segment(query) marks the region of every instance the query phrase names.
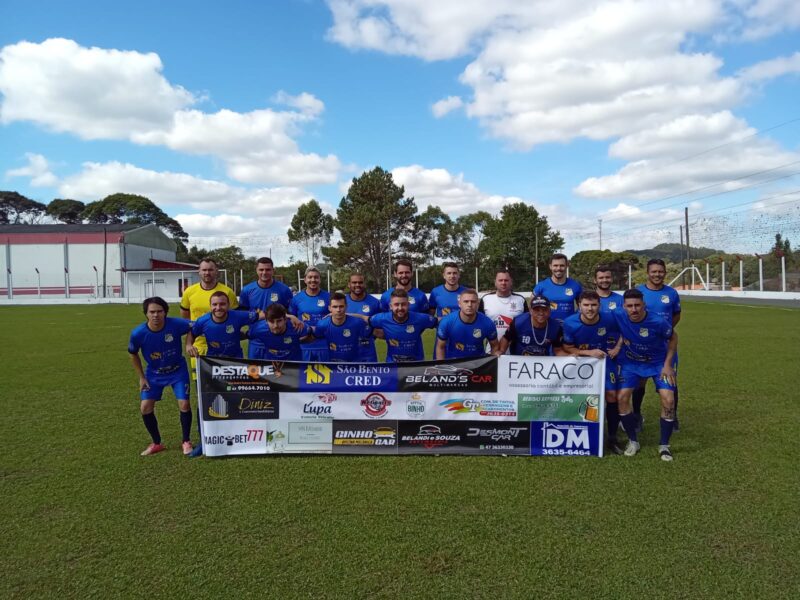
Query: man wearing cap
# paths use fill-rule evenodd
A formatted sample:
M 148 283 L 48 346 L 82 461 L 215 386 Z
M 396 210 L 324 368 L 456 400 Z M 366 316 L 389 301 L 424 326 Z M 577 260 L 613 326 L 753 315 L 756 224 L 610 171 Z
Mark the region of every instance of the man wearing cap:
M 500 341 L 499 350 L 502 354 L 509 348 L 512 355 L 533 356 L 564 356 L 568 354 L 562 349 L 563 337 L 562 326 L 558 321 L 551 317 L 551 304 L 547 297 L 535 294 L 530 301 L 530 309 L 529 313 L 519 315 L 513 319 L 508 329 Z

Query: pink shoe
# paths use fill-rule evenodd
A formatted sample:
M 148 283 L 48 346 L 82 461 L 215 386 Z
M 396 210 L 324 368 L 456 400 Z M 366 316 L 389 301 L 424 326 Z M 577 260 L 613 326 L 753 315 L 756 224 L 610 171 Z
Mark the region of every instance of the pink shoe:
M 192 452 L 193 448 L 192 442 L 188 441 L 184 441 L 182 444 L 182 451 L 184 455 L 188 455 Z
M 141 452 L 140 456 L 146 456 L 161 452 L 167 449 L 163 444 L 150 443 L 145 450 Z

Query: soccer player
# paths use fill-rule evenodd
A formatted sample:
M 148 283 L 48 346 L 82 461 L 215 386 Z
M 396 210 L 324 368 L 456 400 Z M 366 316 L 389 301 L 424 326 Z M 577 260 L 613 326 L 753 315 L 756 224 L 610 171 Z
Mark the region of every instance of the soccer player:
M 180 304 L 181 317 L 195 321 L 210 310 L 210 303 L 211 295 L 218 291 L 222 291 L 228 295 L 230 308 L 234 309 L 238 307 L 238 301 L 235 294 L 231 288 L 219 282 L 219 272 L 217 263 L 213 258 L 205 257 L 200 260 L 199 269 L 200 282 L 187 287 L 183 292 Z M 204 337 L 195 337 L 193 344 L 197 351 L 197 355 L 205 355 L 208 348 Z M 202 441 L 193 450 L 188 456 L 195 457 L 202 455 Z M 190 359 L 192 371 L 191 378 L 196 379 L 196 357 Z M 198 429 L 201 423 L 198 419 Z
M 478 293 L 472 289 L 465 289 L 459 296 L 458 301 L 459 311 L 448 314 L 439 322 L 435 352 L 435 359 L 440 360 L 455 358 L 481 356 L 485 355 L 485 344 L 489 343 L 492 353 L 499 354 L 498 349 L 497 332 L 492 320 L 485 315 L 477 311 L 479 300 Z
M 623 454 L 617 442 L 616 435 L 619 425 L 618 401 L 617 397 L 620 384 L 618 366 L 615 359 L 621 348 L 622 341 L 616 321 L 612 314 L 600 312 L 600 297 L 596 291 L 584 290 L 578 298 L 579 312 L 567 318 L 563 325 L 563 347 L 566 352 L 574 356 L 605 358 L 605 391 L 606 415 L 608 430 L 608 446 L 614 454 Z
M 373 315 L 381 312 L 380 301 L 366 292 L 365 285 L 365 279 L 362 273 L 355 272 L 350 274 L 349 281 L 349 292 L 346 296 L 347 308 L 347 313 L 363 315 L 368 318 Z M 360 350 L 358 358 L 358 362 L 377 362 L 377 356 L 374 338 L 371 335 L 360 340 Z
M 288 308 L 293 296 L 291 289 L 281 282 L 274 279 L 274 263 L 270 257 L 260 257 L 257 262 L 256 268 L 257 280 L 246 285 L 241 289 L 239 300 L 239 307 L 244 310 L 257 309 L 264 311 L 270 305 L 277 302 Z
M 444 283 L 433 288 L 430 294 L 429 303 L 431 314 L 434 314 L 439 320 L 448 315 L 459 310 L 459 295 L 467 288 L 459 283 L 460 279 L 460 270 L 457 264 L 453 262 L 447 262 L 443 264 L 443 275 Z
M 324 318 L 315 325 L 313 331 L 315 337 L 323 339 L 327 342 L 329 361 L 338 362 L 358 362 L 360 353 L 360 340 L 366 337 L 370 334 L 368 322 L 368 317 L 356 316 L 346 314 L 347 308 L 346 295 L 341 292 L 335 292 L 330 296 L 329 307 L 330 315 Z
M 632 394 L 643 379 L 652 378 L 661 399 L 661 410 L 659 455 L 662 460 L 670 462 L 673 458 L 669 444 L 674 424 L 674 394 L 676 379 L 673 363 L 678 344 L 677 336 L 670 322 L 646 309 L 642 292 L 637 289 L 628 289 L 623 296 L 623 310 L 612 313 L 618 324 L 623 340 L 623 347 L 618 359 L 621 370 L 622 386 L 618 395 L 619 417 L 630 440 L 624 452 L 626 456 L 634 456 L 640 449 L 636 429 L 637 421 L 631 407 Z
M 387 290 L 382 294 L 380 301 L 381 310 L 384 312 L 390 312 L 391 295 L 393 290 L 402 290 L 406 292 L 410 311 L 415 312 L 427 313 L 429 310 L 429 302 L 425 293 L 411 285 L 412 270 L 413 268 L 411 261 L 404 259 L 399 259 L 395 264 L 394 276 L 396 281 L 395 287 Z
M 514 318 L 500 341 L 499 352 L 504 354 L 509 348 L 512 355 L 533 356 L 567 356 L 562 347 L 563 335 L 561 324 L 551 317 L 551 303 L 546 297 L 535 295 L 530 299 L 530 311 Z
M 189 332 L 191 325 L 188 320 L 167 317 L 169 306 L 161 297 L 151 297 L 143 301 L 143 311 L 147 321 L 131 331 L 128 349 L 133 367 L 139 378 L 140 402 L 140 409 L 145 426 L 153 441 L 140 455 L 145 456 L 154 454 L 164 450 L 154 409 L 156 402 L 161 400 L 164 388 L 171 386 L 178 403 L 183 440 L 181 449 L 186 456 L 193 450 L 190 440 L 192 417 L 190 402 L 190 377 L 182 351 L 181 337 Z M 144 372 L 139 352 L 148 364 Z
M 426 313 L 410 312 L 409 305 L 409 295 L 405 290 L 396 289 L 391 291 L 390 312 L 382 312 L 370 317 L 369 322 L 373 329 L 373 336 L 385 338 L 387 345 L 387 362 L 421 361 L 425 359 L 423 342 L 421 337 L 424 330 L 436 328 L 438 323 L 435 317 Z
M 247 336 L 250 341 L 248 348 L 248 358 L 268 360 L 295 361 L 302 361 L 301 343 L 314 340 L 310 327 L 301 323 L 302 329 L 288 327 L 287 312 L 283 305 L 278 303 L 273 303 L 266 309 L 264 318 L 255 323 L 248 329 Z
M 594 275 L 594 281 L 596 290 L 600 300 L 600 313 L 609 313 L 622 308 L 623 300 L 622 295 L 612 291 L 611 288 L 613 281 L 613 274 L 610 265 L 599 265 L 595 268 Z
M 316 267 L 311 266 L 306 269 L 305 276 L 306 289 L 300 292 L 293 297 L 290 303 L 288 312 L 297 317 L 308 326 L 313 326 L 327 315 L 330 295 L 327 291 L 321 290 L 321 273 Z M 309 362 L 325 362 L 328 358 L 327 343 L 322 338 L 302 346 L 302 360 Z
M 521 314 L 527 313 L 528 309 L 527 303 L 524 297 L 512 291 L 513 282 L 510 272 L 506 269 L 498 269 L 495 275 L 495 291 L 485 294 L 481 299 L 478 310 L 494 321 L 499 341 L 501 340 L 514 318 Z
M 650 313 L 660 316 L 676 327 L 681 317 L 681 310 L 680 299 L 677 291 L 664 283 L 666 272 L 666 266 L 664 261 L 660 259 L 650 259 L 647 264 L 647 282 L 636 287 L 642 292 L 646 310 Z M 641 412 L 641 408 L 646 390 L 646 378 L 633 394 L 633 411 L 637 419 L 637 432 L 642 430 L 644 419 Z M 675 402 L 675 420 L 674 431 L 679 431 L 679 426 L 677 417 L 678 395 L 677 386 L 674 392 Z M 676 351 L 674 368 L 677 372 L 678 356 Z
M 211 356 L 223 356 L 237 358 L 243 358 L 241 343 L 241 331 L 243 327 L 251 325 L 259 319 L 258 311 L 229 310 L 229 298 L 224 291 L 213 292 L 210 301 L 211 311 L 195 321 L 187 338 L 186 345 L 186 351 L 189 356 L 197 357 L 197 349 L 193 346 L 192 342 L 195 337 L 204 336 L 208 347 L 206 355 Z
M 582 291 L 582 285 L 571 278 L 567 277 L 568 260 L 565 254 L 556 253 L 550 258 L 549 265 L 551 276 L 537 284 L 533 290 L 533 294 L 547 297 L 551 301 L 552 318 L 561 323 L 569 316 L 575 313 L 575 302 Z

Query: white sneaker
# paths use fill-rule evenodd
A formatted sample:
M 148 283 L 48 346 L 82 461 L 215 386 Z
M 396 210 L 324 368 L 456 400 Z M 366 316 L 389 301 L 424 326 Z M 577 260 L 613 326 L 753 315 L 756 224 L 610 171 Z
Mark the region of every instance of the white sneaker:
M 669 445 L 659 445 L 659 455 L 662 461 L 666 461 L 668 462 L 673 460 L 673 456 L 670 449 Z
M 625 449 L 624 454 L 626 456 L 634 456 L 639 452 L 640 448 L 640 443 L 633 441 L 629 441 Z

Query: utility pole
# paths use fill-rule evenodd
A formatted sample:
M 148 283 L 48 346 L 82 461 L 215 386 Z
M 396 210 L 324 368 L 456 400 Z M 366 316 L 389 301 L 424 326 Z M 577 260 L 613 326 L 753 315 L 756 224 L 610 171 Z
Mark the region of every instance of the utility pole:
M 603 248 L 602 241 L 602 219 L 598 219 L 599 231 L 599 250 L 601 250 L 601 252 Z
M 683 227 L 684 226 L 680 225 L 680 248 L 681 266 L 682 272 L 685 267 L 684 252 L 684 242 Z M 685 274 L 682 273 L 681 278 L 681 286 L 685 291 Z

